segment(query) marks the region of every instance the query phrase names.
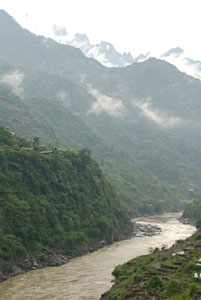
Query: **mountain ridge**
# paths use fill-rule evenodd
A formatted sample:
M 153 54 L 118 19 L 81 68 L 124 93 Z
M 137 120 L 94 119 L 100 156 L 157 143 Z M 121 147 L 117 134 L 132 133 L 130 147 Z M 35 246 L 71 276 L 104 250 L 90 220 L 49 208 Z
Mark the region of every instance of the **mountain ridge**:
M 30 107 L 30 117 L 37 127 L 41 138 L 48 138 L 48 142 L 56 142 L 59 148 L 65 146 L 75 147 L 86 146 L 92 147 L 95 158 L 99 161 L 107 176 L 114 185 L 124 201 L 133 205 L 134 215 L 143 212 L 152 213 L 179 207 L 178 198 L 189 197 L 187 184 L 192 180 L 198 182 L 201 175 L 199 169 L 200 162 L 199 155 L 199 125 L 200 121 L 198 117 L 200 109 L 199 99 L 201 91 L 201 83 L 180 72 L 174 67 L 166 62 L 152 58 L 144 62 L 133 64 L 124 68 L 106 68 L 94 60 L 85 57 L 80 50 L 69 46 L 61 45 L 49 39 L 35 36 L 20 28 L 17 35 L 14 29 L 10 30 L 6 23 L 10 23 L 10 18 L 1 25 L 0 38 L 4 38 L 7 26 L 8 28 L 8 37 L 0 47 L 0 59 L 11 65 L 11 69 L 7 69 L 1 65 L 0 84 L 18 94 L 18 98 L 21 113 L 26 115 Z M 15 119 L 10 117 L 5 119 L 5 113 L 1 115 L 3 123 L 14 124 Z M 15 47 L 19 44 L 24 50 L 26 55 L 19 57 L 19 48 L 16 55 Z M 193 126 L 189 128 L 185 118 L 185 112 Z M 19 130 L 25 130 L 24 124 L 18 120 Z M 3 109 L 9 114 L 8 109 L 13 108 L 11 104 Z M 192 133 L 196 124 L 196 132 L 195 139 Z M 12 45 L 9 52 L 5 51 L 8 45 Z M 28 34 L 29 38 L 23 43 L 22 35 L 25 39 Z M 29 44 L 33 40 L 34 48 Z M 35 127 L 26 126 L 30 130 Z

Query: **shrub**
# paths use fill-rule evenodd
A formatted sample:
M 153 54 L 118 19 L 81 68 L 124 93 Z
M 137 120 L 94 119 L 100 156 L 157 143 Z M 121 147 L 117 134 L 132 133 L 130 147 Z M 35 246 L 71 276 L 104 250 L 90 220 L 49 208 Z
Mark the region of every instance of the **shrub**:
M 172 296 L 181 292 L 182 291 L 182 287 L 180 283 L 178 281 L 174 280 L 173 280 L 168 284 L 166 292 L 167 296 Z
M 158 291 L 162 291 L 163 289 L 163 283 L 159 277 L 157 276 L 153 276 L 149 281 L 148 286 L 147 284 L 147 289 L 148 293 L 154 293 L 155 296 Z

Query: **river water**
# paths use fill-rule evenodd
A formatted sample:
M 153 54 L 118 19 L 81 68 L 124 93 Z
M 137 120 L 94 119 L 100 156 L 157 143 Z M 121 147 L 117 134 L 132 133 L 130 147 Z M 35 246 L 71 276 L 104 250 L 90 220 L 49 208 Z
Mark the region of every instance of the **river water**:
M 195 227 L 181 224 L 178 220 L 180 213 L 171 213 L 137 219 L 140 223 L 158 225 L 161 227 L 162 231 L 159 235 L 142 237 L 137 237 L 127 240 L 114 243 L 88 255 L 73 259 L 69 263 L 59 267 L 41 269 L 29 272 L 25 274 L 10 279 L 0 284 L 0 300 L 88 300 L 95 300 L 100 298 L 101 294 L 110 288 L 112 277 L 111 273 L 116 265 L 127 262 L 131 258 L 141 255 L 147 254 L 150 248 L 160 247 L 164 245 L 171 246 L 176 240 L 185 238 L 189 236 L 195 231 Z

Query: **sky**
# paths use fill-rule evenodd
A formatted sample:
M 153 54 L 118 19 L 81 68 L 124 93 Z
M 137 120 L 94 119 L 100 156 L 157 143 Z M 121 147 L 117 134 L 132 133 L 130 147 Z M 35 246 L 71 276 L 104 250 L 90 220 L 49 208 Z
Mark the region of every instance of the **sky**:
M 98 0 L 16 0 L 0 0 L 0 9 L 4 9 L 11 15 L 24 27 L 35 33 L 49 36 L 53 25 L 64 26 L 71 36 L 78 32 L 87 34 L 91 43 L 95 44 L 101 41 L 111 42 L 120 53 L 130 51 L 134 57 L 141 53 L 145 53 L 149 51 L 155 55 L 160 55 L 172 48 L 176 47 L 180 47 L 184 49 L 186 54 L 192 58 L 201 60 L 201 44 L 200 39 L 201 19 L 200 15 L 201 9 L 201 0 Z

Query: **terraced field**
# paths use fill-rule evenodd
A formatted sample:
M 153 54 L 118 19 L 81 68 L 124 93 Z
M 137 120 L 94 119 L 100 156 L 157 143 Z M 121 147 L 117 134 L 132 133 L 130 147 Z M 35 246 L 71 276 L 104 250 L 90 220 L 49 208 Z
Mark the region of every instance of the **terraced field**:
M 192 299 L 199 300 L 201 299 L 201 233 L 199 231 L 186 240 L 179 240 L 169 249 L 164 248 L 160 250 L 155 248 L 150 255 L 141 256 L 131 260 L 124 265 L 116 267 L 113 273 L 115 277 L 115 283 L 109 292 L 102 295 L 101 300 L 118 300 L 122 299 L 139 300 L 148 300 L 153 299 L 162 300 L 166 299 L 171 300 L 188 300 Z

